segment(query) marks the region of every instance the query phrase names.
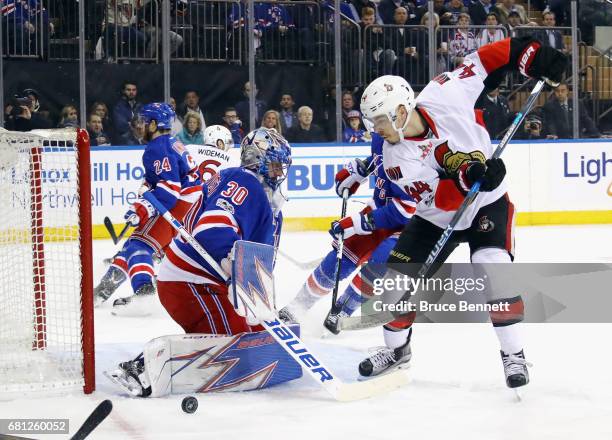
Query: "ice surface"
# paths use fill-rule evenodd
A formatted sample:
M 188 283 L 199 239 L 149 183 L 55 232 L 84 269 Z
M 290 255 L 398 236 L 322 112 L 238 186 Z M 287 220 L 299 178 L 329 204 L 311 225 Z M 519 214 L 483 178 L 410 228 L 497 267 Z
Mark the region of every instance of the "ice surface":
M 27 398 L 0 403 L 0 418 L 70 418 L 72 435 L 95 406 L 106 397 L 112 399 L 115 407 L 109 418 L 91 435 L 91 439 L 271 439 L 376 439 L 391 438 L 439 440 L 458 439 L 482 440 L 612 439 L 612 377 L 610 373 L 612 325 L 596 324 L 532 324 L 524 326 L 527 358 L 535 365 L 531 368 L 531 383 L 523 393 L 523 401 L 519 403 L 505 386 L 495 335 L 489 324 L 429 324 L 416 326 L 413 339 L 413 361 L 409 373 L 412 383 L 392 393 L 364 401 L 348 403 L 336 403 L 308 377 L 264 391 L 199 395 L 199 410 L 191 416 L 182 412 L 180 406 L 183 395 L 159 399 L 131 399 L 117 391 L 101 373 L 138 353 L 144 342 L 156 336 L 181 332 L 160 307 L 154 315 L 146 318 L 119 318 L 110 315 L 110 302 L 96 312 L 96 343 L 97 391 L 91 396 L 71 396 L 60 398 Z M 517 262 L 612 262 L 612 226 L 517 228 Z M 303 325 L 305 339 L 345 380 L 355 380 L 357 364 L 371 347 L 383 343 L 379 329 L 344 333 L 335 338 L 320 339 L 320 324 L 330 300 L 322 300 L 310 313 Z M 283 251 L 304 262 L 323 256 L 329 250 L 329 236 L 324 233 L 285 233 L 281 245 Z M 292 297 L 308 274 L 280 256 L 277 267 L 277 295 L 281 306 Z M 94 241 L 95 281 L 105 270 L 102 260 L 115 252 L 111 241 Z M 468 247 L 461 247 L 450 257 L 452 262 L 467 262 Z M 126 283 L 116 294 L 125 296 L 129 288 Z M 36 438 L 60 438 L 56 435 Z

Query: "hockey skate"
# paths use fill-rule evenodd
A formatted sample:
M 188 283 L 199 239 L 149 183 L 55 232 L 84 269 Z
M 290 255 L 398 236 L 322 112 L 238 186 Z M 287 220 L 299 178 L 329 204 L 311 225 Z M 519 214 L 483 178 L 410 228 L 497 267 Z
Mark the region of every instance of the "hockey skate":
M 527 367 L 532 365 L 526 361 L 523 351 L 522 349 L 521 351 L 513 354 L 507 354 L 500 350 L 507 386 L 510 388 L 517 388 L 525 385 L 529 383 L 529 376 Z
M 290 307 L 286 306 L 284 307 L 278 311 L 278 316 L 281 321 L 286 325 L 299 324 L 298 319 L 292 311 Z
M 116 299 L 113 303 L 113 309 L 111 313 L 116 316 L 139 317 L 151 315 L 156 292 L 156 288 L 151 282 L 143 285 L 137 290 L 133 296 Z
M 141 353 L 135 360 L 120 363 L 117 369 L 109 372 L 105 371 L 103 374 L 110 380 L 133 397 L 148 397 L 151 393 L 151 388 L 145 373 L 144 360 Z
M 412 354 L 410 347 L 410 339 L 404 345 L 394 349 L 383 347 L 378 349 L 369 357 L 362 361 L 359 365 L 359 373 L 361 376 L 368 377 L 376 376 L 389 373 L 394 370 L 406 366 L 411 359 Z
M 98 285 L 94 289 L 94 306 L 97 307 L 106 301 L 127 278 L 126 273 L 115 267 L 109 267 L 109 268 Z

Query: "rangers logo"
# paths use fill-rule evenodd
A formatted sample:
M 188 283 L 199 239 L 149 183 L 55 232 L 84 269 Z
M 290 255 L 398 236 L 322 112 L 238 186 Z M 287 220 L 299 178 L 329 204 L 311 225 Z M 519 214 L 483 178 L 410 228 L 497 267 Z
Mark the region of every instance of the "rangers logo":
M 400 166 L 396 166 L 396 167 L 389 168 L 385 170 L 385 172 L 390 179 L 396 181 L 402 178 L 403 177 Z
M 484 216 L 479 219 L 479 224 L 478 231 L 481 232 L 489 232 L 493 230 L 495 226 L 494 222 L 490 220 L 489 220 L 487 216 Z

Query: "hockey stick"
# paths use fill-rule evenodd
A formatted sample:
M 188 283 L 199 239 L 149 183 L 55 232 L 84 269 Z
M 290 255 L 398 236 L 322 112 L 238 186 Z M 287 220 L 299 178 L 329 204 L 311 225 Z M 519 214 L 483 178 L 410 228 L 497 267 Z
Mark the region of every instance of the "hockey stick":
M 107 399 L 100 403 L 93 411 L 80 428 L 71 438 L 71 440 L 80 440 L 84 439 L 109 415 L 112 410 L 113 406 L 111 401 Z
M 130 225 L 130 223 L 126 222 L 123 228 L 117 236 L 114 225 L 109 217 L 104 217 L 104 224 L 112 240 L 115 245 L 122 239 Z
M 473 184 L 462 203 L 454 215 L 430 253 L 426 260 L 417 273 L 417 278 L 427 277 L 432 266 L 452 234 L 456 226 L 462 217 L 467 208 L 474 200 L 478 194 L 484 178 L 481 178 Z M 503 152 L 510 140 L 517 130 L 525 117 L 529 113 L 536 102 L 545 84 L 545 80 L 539 80 L 534 87 L 522 109 L 518 112 L 509 128 L 493 153 L 492 158 L 499 158 Z M 362 316 L 340 318 L 338 324 L 339 329 L 344 330 L 357 330 L 381 325 L 389 322 L 397 318 L 402 313 L 386 311 L 382 311 L 374 314 Z M 400 303 L 410 297 L 411 290 L 407 290 L 398 303 Z
M 284 252 L 278 248 L 278 253 L 284 258 L 297 267 L 303 270 L 311 270 L 318 266 L 324 258 L 318 258 L 314 260 L 306 262 L 300 262 Z
M 399 371 L 358 383 L 344 383 L 306 346 L 302 340 L 289 329 L 278 317 L 275 311 L 271 310 L 273 318 L 269 320 L 262 320 L 261 324 L 283 349 L 328 392 L 338 401 L 350 401 L 362 399 L 393 390 L 408 383 L 408 378 L 403 372 Z M 175 229 L 185 241 L 189 243 L 196 252 L 226 281 L 230 278 L 216 261 L 212 258 L 200 244 L 168 210 L 149 191 L 142 194 Z M 236 289 L 239 296 L 244 303 L 254 315 L 257 308 L 249 296 Z

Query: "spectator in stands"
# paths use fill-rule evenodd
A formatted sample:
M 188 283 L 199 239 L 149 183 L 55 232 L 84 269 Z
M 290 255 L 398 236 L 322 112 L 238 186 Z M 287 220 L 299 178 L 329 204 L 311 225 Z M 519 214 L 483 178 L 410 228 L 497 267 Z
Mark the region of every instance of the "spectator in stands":
M 434 0 L 434 13 L 438 14 L 439 20 L 439 25 L 449 25 L 452 18 L 452 13 L 450 13 L 445 5 L 445 0 Z M 421 17 L 428 12 L 428 5 L 424 4 L 419 10 L 419 16 Z
M 177 134 L 176 138 L 181 141 L 185 145 L 203 145 L 204 143 L 201 118 L 198 113 L 192 112 L 187 112 L 184 117 L 183 122 L 183 130 Z
M 108 146 L 112 144 L 110 138 L 104 131 L 102 119 L 98 114 L 94 113 L 90 113 L 88 117 L 87 126 L 87 130 L 89 135 L 90 141 L 90 146 Z
M 519 33 L 519 29 L 518 29 L 521 25 L 521 19 L 519 13 L 515 11 L 509 13 L 505 26 L 507 30 L 507 37 L 519 37 L 523 35 Z
M 378 6 L 378 12 L 384 24 L 395 24 L 395 13 L 398 7 L 403 7 L 407 12 L 407 18 L 406 22 L 409 24 L 417 24 L 416 8 L 414 2 L 402 0 L 381 0 Z
M 500 89 L 496 88 L 483 94 L 476 103 L 475 108 L 482 109 L 485 125 L 491 139 L 499 139 L 503 133 L 512 121 L 513 115 L 510 110 L 508 102 L 506 98 L 498 93 Z
M 177 137 L 175 136 L 183 130 L 183 126 L 181 121 L 179 117 L 175 117 L 173 122 L 172 125 L 171 131 L 171 135 Z M 177 110 L 177 108 L 176 101 L 174 97 L 170 97 L 170 99 L 169 104 L 176 114 Z
M 491 0 L 474 0 L 469 7 L 469 14 L 471 18 L 474 25 L 485 25 L 489 14 L 495 11 L 495 8 Z M 499 18 L 497 21 L 499 22 Z
M 493 12 L 487 15 L 486 21 L 487 29 L 483 29 L 480 34 L 478 38 L 478 47 L 480 47 L 494 42 L 499 41 L 505 38 L 505 34 L 503 30 L 497 26 L 499 25 L 497 15 Z
M 322 129 L 317 125 L 312 123 L 313 119 L 313 110 L 307 106 L 301 106 L 298 110 L 298 125 L 292 128 L 288 134 L 287 132 L 287 138 L 290 142 L 301 143 L 317 142 L 325 140 L 325 136 Z
M 223 126 L 229 129 L 232 135 L 233 140 L 235 147 L 239 146 L 244 136 L 244 130 L 242 127 L 242 122 L 239 118 L 235 108 L 231 107 L 225 108 L 223 119 Z
M 112 115 L 115 139 L 119 140 L 122 136 L 130 131 L 130 123 L 137 114 L 142 104 L 137 99 L 138 91 L 136 83 L 133 81 L 124 81 L 122 87 L 122 94 L 119 100 L 114 106 Z
M 387 47 L 387 40 L 384 35 L 383 30 L 380 26 L 375 26 L 376 17 L 376 13 L 374 9 L 369 7 L 365 7 L 362 12 L 362 16 L 360 24 L 362 38 L 366 43 L 368 50 L 365 54 L 366 58 L 366 65 L 370 76 L 375 77 L 387 74 L 391 74 L 396 58 L 393 50 Z
M 78 112 L 76 107 L 72 105 L 67 105 L 62 108 L 60 115 L 60 119 L 58 124 L 58 128 L 78 128 L 79 124 L 78 119 Z
M 470 18 L 467 13 L 461 13 L 457 23 L 457 29 L 453 37 L 449 42 L 449 52 L 451 64 L 456 67 L 462 63 L 465 56 L 475 51 L 478 47 L 477 41 L 473 33 L 469 30 Z
M 516 5 L 514 0 L 501 0 L 501 3 L 497 4 L 496 7 L 497 12 L 500 18 L 501 23 L 505 24 L 508 23 L 509 14 L 512 12 L 515 12 L 519 14 L 521 24 L 526 24 L 528 20 L 524 7 L 521 5 Z
M 436 48 L 436 66 L 435 75 L 443 72 L 449 70 L 448 51 L 448 42 L 443 40 L 443 38 L 436 38 L 437 47 Z M 429 20 L 430 16 L 429 13 L 425 13 L 421 18 L 420 25 L 428 27 L 429 25 Z M 434 22 L 434 32 L 437 33 L 440 23 L 438 14 L 434 12 L 433 14 Z M 429 52 L 427 47 L 424 58 L 425 58 L 424 65 L 428 65 L 429 61 Z
M 162 35 L 157 33 L 157 28 L 161 29 L 162 23 L 162 7 L 158 7 L 157 2 L 149 0 L 144 0 L 142 6 L 138 12 L 139 23 L 148 41 L 143 55 L 148 58 L 157 58 L 162 42 Z M 178 34 L 172 30 L 168 30 L 169 41 L 170 45 L 170 53 L 174 54 L 183 43 L 183 38 Z M 176 16 L 176 5 L 177 1 L 170 1 L 171 9 L 171 17 Z
M 36 110 L 36 106 L 31 96 L 15 96 L 5 108 L 5 128 L 9 130 L 24 132 L 36 129 L 46 129 L 51 128 L 51 124 L 46 117 Z
M 110 117 L 108 107 L 104 102 L 100 101 L 95 101 L 90 108 L 90 114 L 93 113 L 97 114 L 101 119 L 104 128 L 104 132 L 111 136 L 112 139 L 113 131 L 112 121 Z
M 355 101 L 353 95 L 349 90 L 345 90 L 342 95 L 342 101 L 343 123 L 343 128 L 345 128 L 349 125 L 348 122 L 348 116 L 349 112 L 355 109 Z
M 461 0 L 450 0 L 449 4 L 446 7 L 448 11 L 451 15 L 449 21 L 451 25 L 457 25 L 459 19 L 462 14 L 468 14 L 468 8 L 464 6 L 463 1 Z
M 375 18 L 375 23 L 379 24 L 383 24 L 383 21 L 378 13 L 376 4 L 371 0 L 348 0 L 355 8 L 358 13 L 360 19 L 363 20 L 363 14 L 365 8 L 370 8 L 374 10 Z
M 348 115 L 349 126 L 343 130 L 343 141 L 350 143 L 367 142 L 371 140 L 371 136 L 369 132 L 364 129 L 361 124 L 361 113 L 357 110 L 352 110 Z
M 202 131 L 206 128 L 206 124 L 203 112 L 199 106 L 200 97 L 197 91 L 193 90 L 190 90 L 185 93 L 183 103 L 179 107 L 178 113 L 182 120 L 183 125 L 185 125 L 185 115 L 190 112 L 197 114 L 200 118 L 200 131 Z
M 36 89 L 31 88 L 27 88 L 22 91 L 21 96 L 26 97 L 30 99 L 32 103 L 31 110 L 34 115 L 35 113 L 35 118 L 37 121 L 34 125 L 41 125 L 38 127 L 43 129 L 48 128 L 52 128 L 53 125 L 51 121 L 50 112 L 42 107 L 40 100 L 40 95 Z
M 563 39 L 563 37 L 559 31 L 554 29 L 546 29 L 535 33 L 535 37 L 541 41 L 544 46 L 549 46 L 562 51 L 566 52 L 566 48 Z M 550 28 L 555 27 L 556 23 L 555 14 L 551 12 L 544 12 L 543 17 L 543 21 L 542 26 Z
M 109 61 L 118 56 L 127 57 L 142 57 L 147 43 L 147 36 L 136 27 L 137 23 L 137 12 L 139 5 L 139 0 L 108 0 L 105 21 L 105 55 L 109 57 Z M 128 45 L 128 50 L 124 51 L 121 47 L 125 44 Z M 116 45 L 119 49 L 119 54 L 115 53 Z
M 282 135 L 283 133 L 280 121 L 280 113 L 275 110 L 269 110 L 264 113 L 262 124 L 262 127 L 270 129 L 275 129 L 278 133 Z
M 569 89 L 567 83 L 561 83 L 554 91 L 554 98 L 545 104 L 543 108 L 544 120 L 544 127 L 547 138 L 554 139 L 568 139 L 573 137 L 573 103 L 569 98 Z M 579 137 L 599 137 L 601 136 L 595 124 L 588 114 L 585 105 L 579 101 Z
M 124 134 L 119 140 L 118 144 L 124 146 L 139 145 L 143 145 L 147 143 L 144 138 L 145 134 L 145 124 L 143 119 L 137 114 L 130 123 L 130 131 Z
M 515 138 L 525 140 L 542 139 L 544 138 L 543 131 L 543 125 L 542 118 L 537 111 L 533 110 L 528 116 L 526 116 L 522 129 L 520 127 L 517 131 Z
M 291 94 L 286 93 L 281 96 L 280 105 L 279 103 L 281 109 L 280 114 L 280 120 L 282 131 L 286 133 L 290 128 L 297 124 L 297 114 L 294 109 L 295 102 Z
M 247 126 L 250 124 L 250 114 L 249 97 L 251 90 L 251 85 L 248 80 L 244 85 L 243 90 L 244 100 L 238 102 L 235 106 L 237 112 L 240 120 L 244 121 Z M 262 119 L 264 113 L 268 107 L 266 102 L 258 98 L 259 90 L 257 87 L 255 95 L 255 111 L 256 109 L 255 122 L 256 126 L 259 126 L 260 122 Z
M 261 48 L 264 53 L 264 57 L 268 59 L 285 59 L 295 55 L 296 37 L 296 30 L 292 17 L 289 13 L 285 5 L 278 3 L 263 3 L 255 2 L 255 14 L 256 30 L 261 31 Z
M 387 38 L 386 51 L 391 51 L 392 59 L 395 63 L 395 71 L 399 75 L 407 79 L 412 84 L 419 84 L 423 83 L 423 77 L 427 69 L 425 64 L 426 60 L 425 55 L 427 51 L 424 43 L 426 43 L 424 34 L 417 30 L 399 27 L 390 29 L 387 33 Z M 408 11 L 403 7 L 398 7 L 395 12 L 394 19 L 394 24 L 404 26 L 408 20 Z
M 4 55 L 31 55 L 42 56 L 41 46 L 37 43 L 41 38 L 38 32 L 42 29 L 42 36 L 43 46 L 46 52 L 48 45 L 48 36 L 54 33 L 53 23 L 49 21 L 47 10 L 43 6 L 42 0 L 5 0 L 2 4 L 3 44 Z

